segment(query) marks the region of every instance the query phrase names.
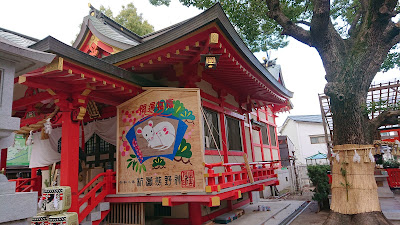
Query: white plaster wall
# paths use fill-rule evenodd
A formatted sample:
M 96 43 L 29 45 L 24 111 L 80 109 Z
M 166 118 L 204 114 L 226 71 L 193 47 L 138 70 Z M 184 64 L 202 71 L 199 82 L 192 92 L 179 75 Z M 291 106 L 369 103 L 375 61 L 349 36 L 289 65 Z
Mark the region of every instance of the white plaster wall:
M 254 146 L 255 160 L 256 161 L 262 161 L 262 159 L 261 148 L 259 147 Z
M 282 191 L 282 190 L 290 187 L 291 186 L 290 173 L 288 169 L 287 168 L 283 168 L 281 169 L 275 170 L 275 173 L 278 174 L 278 178 L 280 183 L 277 187 L 278 191 Z
M 227 94 L 227 96 L 225 98 L 225 102 L 226 102 L 234 106 L 239 107 L 239 105 L 237 101 L 235 99 L 233 95 L 229 94 Z
M 280 160 L 278 152 L 280 150 L 274 149 L 272 149 L 273 156 L 272 154 L 273 158 L 273 160 Z
M 259 111 L 259 115 L 260 121 L 262 119 L 263 120 L 267 120 L 267 117 L 265 113 L 261 111 Z
M 196 83 L 196 86 L 206 93 L 215 97 L 218 97 L 218 93 L 213 89 L 211 84 L 203 80 L 200 80 L 202 81 Z
M 296 164 L 298 163 L 302 164 L 306 164 L 305 158 L 318 153 L 319 152 L 326 154 L 327 150 L 326 143 L 316 144 L 311 144 L 310 136 L 315 136 L 324 135 L 324 131 L 322 123 L 295 122 L 295 121 L 289 119 L 285 127 L 281 130 L 281 134 L 289 137 L 293 144 L 295 148 Z
M 292 142 L 294 147 L 296 160 L 296 164 L 300 163 L 305 163 L 305 160 L 302 154 L 300 147 L 298 132 L 298 124 L 292 120 L 288 119 L 287 123 L 280 131 L 281 135 L 285 135 L 289 137 L 289 138 Z
M 218 155 L 205 155 L 205 163 L 211 164 L 213 163 L 217 163 L 221 162 L 221 157 Z M 220 173 L 224 172 L 224 168 L 222 167 L 214 167 L 214 172 L 216 173 Z M 205 171 L 207 171 L 207 168 L 205 168 Z M 222 162 L 223 160 L 223 155 L 222 157 Z
M 272 110 L 271 109 L 267 107 L 268 115 L 268 121 L 272 123 L 274 123 L 274 119 L 272 115 Z
M 244 163 L 244 159 L 243 156 L 228 156 L 228 159 L 229 163 Z M 232 169 L 232 171 L 240 171 L 241 169 L 241 167 L 239 166 L 233 166 Z
M 248 154 L 248 160 L 249 162 L 253 162 L 252 154 L 251 149 L 250 131 L 249 127 L 245 127 L 245 135 L 246 143 Z
M 324 131 L 322 123 L 298 123 L 298 132 L 301 151 L 304 159 L 304 164 L 305 162 L 305 158 L 306 158 L 313 155 L 318 153 L 319 152 L 326 154 L 327 154 L 327 148 L 326 143 L 316 144 L 311 144 L 310 137 L 316 135 L 321 136 L 319 135 L 324 135 Z

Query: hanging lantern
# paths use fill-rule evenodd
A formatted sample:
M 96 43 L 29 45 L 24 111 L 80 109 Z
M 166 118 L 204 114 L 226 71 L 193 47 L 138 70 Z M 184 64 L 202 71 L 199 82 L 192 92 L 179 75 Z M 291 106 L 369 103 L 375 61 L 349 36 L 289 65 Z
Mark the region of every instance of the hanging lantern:
M 200 60 L 201 63 L 205 63 L 205 68 L 208 69 L 215 69 L 219 60 L 219 57 L 222 55 L 220 54 L 202 54 Z

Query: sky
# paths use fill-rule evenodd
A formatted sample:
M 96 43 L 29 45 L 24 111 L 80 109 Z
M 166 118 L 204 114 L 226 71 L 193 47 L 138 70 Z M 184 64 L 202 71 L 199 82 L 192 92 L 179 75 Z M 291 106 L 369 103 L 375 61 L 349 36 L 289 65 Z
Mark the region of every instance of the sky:
M 75 38 L 80 29 L 80 25 L 83 19 L 89 12 L 88 1 L 76 0 L 59 1 L 51 0 L 26 0 L 4 1 L 0 1 L 0 27 L 33 37 L 41 40 L 49 35 L 69 45 Z M 279 113 L 276 121 L 277 125 L 281 126 L 288 115 L 315 115 L 320 113 L 318 94 L 323 92 L 326 82 L 324 78 L 325 72 L 320 58 L 316 50 L 291 38 L 288 47 L 271 52 L 270 57 L 272 59 L 277 58 L 277 63 L 281 65 L 284 81 L 287 88 L 294 93 L 292 100 L 294 107 L 289 113 Z M 115 15 L 120 11 L 121 6 L 133 2 L 139 13 L 157 30 L 164 28 L 192 17 L 202 12 L 194 7 L 186 7 L 182 5 L 176 0 L 172 0 L 169 7 L 163 6 L 152 6 L 148 0 L 91 0 L 90 2 L 95 8 L 99 9 L 100 5 L 109 6 Z M 396 78 L 400 80 L 400 72 L 398 69 L 383 73 L 379 73 L 375 78 L 374 82 L 391 81 Z M 255 53 L 256 57 L 260 59 L 267 56 L 265 53 Z

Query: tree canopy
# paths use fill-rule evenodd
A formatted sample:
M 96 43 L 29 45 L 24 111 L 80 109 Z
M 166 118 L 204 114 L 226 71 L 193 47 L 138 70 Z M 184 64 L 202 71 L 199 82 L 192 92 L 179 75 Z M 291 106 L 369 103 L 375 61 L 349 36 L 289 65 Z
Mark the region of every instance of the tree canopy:
M 142 14 L 138 14 L 137 9 L 133 4 L 134 3 L 130 3 L 125 6 L 122 6 L 122 8 L 118 15 L 114 17 L 113 13 L 109 7 L 105 8 L 102 4 L 100 7 L 100 10 L 103 14 L 117 22 L 131 31 L 141 36 L 150 33 L 154 31 L 154 27 L 150 24 L 149 25 L 148 21 L 143 19 Z
M 367 25 L 374 15 L 366 11 L 375 10 L 383 10 L 381 15 L 385 14 L 388 16 L 393 17 L 398 14 L 400 7 L 396 0 L 388 1 L 379 0 L 375 1 L 359 0 L 337 0 L 327 1 L 305 0 L 267 0 L 267 1 L 255 0 L 179 0 L 184 6 L 194 6 L 200 9 L 206 9 L 219 2 L 242 38 L 253 52 L 264 51 L 285 47 L 288 43 L 287 37 L 291 36 L 304 43 L 314 47 L 312 41 L 303 39 L 309 36 L 313 26 L 317 25 L 317 14 L 312 13 L 317 5 L 320 11 L 320 6 L 328 4 L 328 9 L 325 13 L 329 13 L 331 28 L 334 28 L 339 36 L 345 40 L 350 40 L 352 36 L 357 36 L 361 27 Z M 395 68 L 400 68 L 400 44 L 394 44 L 391 49 L 382 65 L 381 69 L 384 71 Z M 154 5 L 169 5 L 170 0 L 148 0 Z M 379 9 L 366 7 L 373 5 L 369 2 L 376 2 L 376 5 L 386 5 Z

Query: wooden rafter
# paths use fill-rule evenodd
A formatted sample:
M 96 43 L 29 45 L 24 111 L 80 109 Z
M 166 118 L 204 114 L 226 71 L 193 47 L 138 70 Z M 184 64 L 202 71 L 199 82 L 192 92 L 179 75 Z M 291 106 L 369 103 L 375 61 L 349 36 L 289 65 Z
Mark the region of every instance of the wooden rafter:
M 13 102 L 13 110 L 19 110 L 23 109 L 29 105 L 35 104 L 42 101 L 52 98 L 52 94 L 51 96 L 48 92 L 41 92 L 37 94 L 32 96 L 24 97 Z

